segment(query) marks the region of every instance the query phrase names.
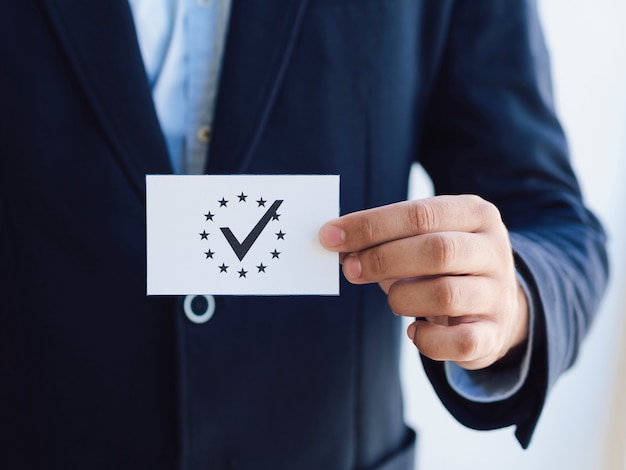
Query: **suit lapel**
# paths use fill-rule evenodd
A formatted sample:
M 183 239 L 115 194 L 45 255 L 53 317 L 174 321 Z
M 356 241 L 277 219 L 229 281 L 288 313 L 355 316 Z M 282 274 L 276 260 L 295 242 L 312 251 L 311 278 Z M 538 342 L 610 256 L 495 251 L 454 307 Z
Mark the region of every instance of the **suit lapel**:
M 307 0 L 274 0 L 270 1 L 250 0 L 233 0 L 228 34 L 215 113 L 211 153 L 206 172 L 216 174 L 245 172 L 254 152 L 256 144 L 263 129 L 277 93 L 297 35 Z
M 40 0 L 46 9 L 64 47 L 86 95 L 120 161 L 141 196 L 145 192 L 144 173 L 171 173 L 167 151 L 159 125 L 142 61 L 130 9 L 126 0 L 109 0 L 105 2 L 86 2 L 82 0 Z M 274 0 L 270 2 L 255 0 L 233 0 L 215 115 L 210 159 L 207 165 L 207 172 L 216 174 L 245 172 L 276 96 L 297 35 L 307 0 Z
M 141 197 L 145 193 L 144 173 L 170 173 L 171 169 L 167 151 L 157 118 L 137 41 L 131 12 L 126 0 L 110 0 L 103 2 L 87 2 L 83 0 L 41 0 L 56 30 L 86 96 L 99 120 L 116 156 Z

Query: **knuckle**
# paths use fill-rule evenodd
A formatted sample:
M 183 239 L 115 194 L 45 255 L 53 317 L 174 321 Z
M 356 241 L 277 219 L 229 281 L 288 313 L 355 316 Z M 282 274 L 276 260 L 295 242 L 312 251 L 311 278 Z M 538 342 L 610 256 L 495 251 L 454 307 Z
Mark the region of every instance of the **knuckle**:
M 419 234 L 424 233 L 430 233 L 435 231 L 436 223 L 436 218 L 435 211 L 432 205 L 425 201 L 421 201 L 410 206 L 408 219 L 411 224 L 413 229 Z
M 370 218 L 365 218 L 362 223 L 361 230 L 361 234 L 364 240 L 365 244 L 369 246 L 373 243 L 376 238 L 376 225 L 374 221 Z
M 430 238 L 431 250 L 433 261 L 435 266 L 442 270 L 451 265 L 456 258 L 458 249 L 457 244 L 454 238 L 440 234 L 433 234 Z
M 477 357 L 480 345 L 480 340 L 474 329 L 470 327 L 464 327 L 459 334 L 457 346 L 460 357 L 460 360 L 469 361 Z
M 437 280 L 438 284 L 436 290 L 436 297 L 439 308 L 442 314 L 454 314 L 460 311 L 462 303 L 462 295 L 461 290 L 456 282 L 452 279 L 448 277 L 444 277 Z
M 376 248 L 369 251 L 368 262 L 369 269 L 372 275 L 378 277 L 383 275 L 386 273 L 387 265 L 386 259 L 381 249 Z
M 501 220 L 501 216 L 499 211 L 496 206 L 492 203 L 476 195 L 472 195 L 473 201 L 473 206 L 475 215 L 478 219 L 484 223 L 488 223 Z

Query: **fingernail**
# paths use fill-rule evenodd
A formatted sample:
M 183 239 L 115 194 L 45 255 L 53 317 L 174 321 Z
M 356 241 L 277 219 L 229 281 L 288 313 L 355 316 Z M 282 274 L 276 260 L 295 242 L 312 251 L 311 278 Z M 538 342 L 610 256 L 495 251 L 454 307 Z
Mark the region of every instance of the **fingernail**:
M 342 265 L 344 274 L 346 278 L 350 281 L 355 281 L 359 279 L 361 275 L 362 269 L 361 263 L 359 257 L 353 254 L 349 254 L 344 260 Z
M 320 229 L 319 236 L 320 241 L 323 246 L 327 248 L 333 248 L 342 245 L 345 241 L 345 232 L 337 226 L 331 225 L 325 225 Z
M 414 323 L 412 323 L 408 326 L 407 331 L 407 335 L 411 341 L 415 342 L 415 336 L 417 325 Z

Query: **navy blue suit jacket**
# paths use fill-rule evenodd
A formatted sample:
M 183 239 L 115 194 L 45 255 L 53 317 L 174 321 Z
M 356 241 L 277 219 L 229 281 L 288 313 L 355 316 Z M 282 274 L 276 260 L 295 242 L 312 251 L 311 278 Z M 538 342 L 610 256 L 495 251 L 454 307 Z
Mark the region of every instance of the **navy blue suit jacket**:
M 0 468 L 125 469 L 209 469 L 228 468 L 309 469 L 410 469 L 415 435 L 404 425 L 398 368 L 399 340 L 406 340 L 379 287 L 342 284 L 340 298 L 218 298 L 216 314 L 201 326 L 185 320 L 180 297 L 146 298 L 144 175 L 171 172 L 126 0 L 6 0 L 0 10 Z M 603 231 L 584 205 L 568 160 L 565 138 L 554 115 L 545 50 L 533 0 L 235 0 L 233 4 L 207 173 L 341 174 L 341 208 L 344 213 L 406 199 L 409 168 L 417 160 L 428 170 L 437 193 L 475 193 L 497 204 L 509 229 L 519 269 L 533 291 L 536 315 L 530 376 L 518 394 L 502 402 L 479 404 L 466 401 L 448 386 L 440 363 L 424 360 L 425 368 L 445 406 L 464 424 L 481 430 L 516 424 L 521 445 L 527 445 L 551 384 L 573 361 L 595 310 L 607 275 Z

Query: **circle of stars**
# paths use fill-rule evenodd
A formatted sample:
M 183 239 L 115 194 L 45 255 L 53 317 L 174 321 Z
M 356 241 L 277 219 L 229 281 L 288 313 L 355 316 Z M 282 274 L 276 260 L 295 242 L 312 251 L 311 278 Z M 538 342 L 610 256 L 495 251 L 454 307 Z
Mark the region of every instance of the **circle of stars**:
M 268 265 L 261 262 L 255 266 L 255 269 L 247 269 L 242 265 L 239 270 L 227 264 L 220 258 L 218 262 L 221 261 L 216 267 L 220 274 L 226 275 L 233 273 L 239 279 L 246 279 L 252 274 L 264 274 L 269 269 Z M 203 214 L 206 223 L 219 221 L 219 209 L 216 214 L 210 210 Z M 205 260 L 210 260 L 217 261 L 216 256 L 218 253 L 207 246 L 204 252 Z M 229 208 L 229 202 L 231 201 L 224 196 L 216 201 L 219 205 L 218 209 Z M 268 253 L 269 260 L 280 260 L 281 252 L 276 248 Z M 243 192 L 235 196 L 237 198 L 236 203 L 248 203 L 248 195 Z M 204 229 L 199 234 L 201 242 L 205 240 L 210 243 L 211 239 L 209 237 L 212 232 L 208 232 Z M 274 233 L 276 242 L 285 240 L 286 233 L 279 229 L 279 231 Z M 261 197 L 255 200 L 257 208 L 265 208 L 268 201 Z M 281 213 L 273 213 L 270 222 L 280 222 Z

